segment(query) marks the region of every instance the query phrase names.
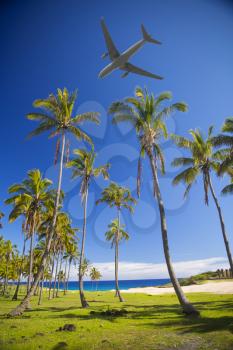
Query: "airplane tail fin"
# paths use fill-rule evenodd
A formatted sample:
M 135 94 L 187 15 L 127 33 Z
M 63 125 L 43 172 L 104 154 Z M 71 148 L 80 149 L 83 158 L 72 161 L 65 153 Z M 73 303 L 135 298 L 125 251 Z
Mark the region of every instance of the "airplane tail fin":
M 148 43 L 149 42 L 156 44 L 161 44 L 161 42 L 152 38 L 147 32 L 144 26 L 143 25 L 142 23 L 141 28 L 144 41 L 145 39 Z

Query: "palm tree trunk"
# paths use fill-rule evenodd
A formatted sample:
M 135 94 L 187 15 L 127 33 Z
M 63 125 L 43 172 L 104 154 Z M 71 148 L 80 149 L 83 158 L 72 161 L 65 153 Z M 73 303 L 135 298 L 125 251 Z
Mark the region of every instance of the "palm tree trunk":
M 41 262 L 40 267 L 35 277 L 33 284 L 32 284 L 30 289 L 26 296 L 20 304 L 14 309 L 9 313 L 9 316 L 16 316 L 22 314 L 25 310 L 34 292 L 37 285 L 41 278 L 46 262 L 50 252 L 50 249 L 54 233 L 56 223 L 57 215 L 60 199 L 61 185 L 62 181 L 63 163 L 64 158 L 65 140 L 65 135 L 63 132 L 62 137 L 62 145 L 60 162 L 59 175 L 57 191 L 54 214 L 52 223 L 44 253 L 43 254 Z
M 22 253 L 22 259 L 19 271 L 19 274 L 17 284 L 14 295 L 13 294 L 12 300 L 16 300 L 18 299 L 18 295 L 20 284 L 21 278 L 23 267 L 24 258 L 25 252 L 26 241 L 26 237 L 24 235 L 24 241 Z
M 55 293 L 57 281 L 58 271 L 59 262 L 60 250 L 59 253 L 57 255 L 56 263 L 55 276 L 54 280 L 53 293 L 53 298 L 55 298 Z
M 120 301 L 120 302 L 124 302 L 124 300 L 122 296 L 121 295 L 118 282 L 118 273 L 119 255 L 119 244 L 120 226 L 120 210 L 118 207 L 118 229 L 117 236 L 115 240 L 115 285 L 116 291 L 115 296 L 118 296 Z
M 84 210 L 83 229 L 82 242 L 80 258 L 79 267 L 79 285 L 80 299 L 82 307 L 85 308 L 89 306 L 89 305 L 85 298 L 83 284 L 83 272 L 84 252 L 85 248 L 86 230 L 86 219 L 87 207 L 88 191 L 88 187 L 86 190 L 84 201 Z
M 55 254 L 53 254 L 52 268 L 50 281 L 49 282 L 49 294 L 48 299 L 50 300 L 52 298 L 51 295 L 52 282 L 54 270 L 55 262 Z
M 31 231 L 30 247 L 30 253 L 29 270 L 28 283 L 27 290 L 27 294 L 29 290 L 30 290 L 32 282 L 32 278 L 33 262 L 34 258 L 33 253 L 34 245 L 35 227 L 35 212 L 33 215 L 32 232 Z
M 40 285 L 40 289 L 39 296 L 38 305 L 41 305 L 42 301 L 42 296 L 44 284 L 44 273 L 43 273 Z
M 69 283 L 70 271 L 71 265 L 71 261 L 69 258 L 69 262 L 68 273 L 66 283 L 66 293 L 68 291 Z
M 9 257 L 8 257 L 6 262 L 5 277 L 4 282 L 3 291 L 2 295 L 5 296 L 7 290 L 8 282 L 8 277 L 9 261 Z
M 66 257 L 65 268 L 64 276 L 63 285 L 63 294 L 66 295 L 66 286 L 67 272 L 67 259 Z
M 47 269 L 49 265 L 49 258 L 46 263 L 45 267 L 43 271 L 42 276 L 40 283 L 41 283 L 40 287 L 39 296 L 38 305 L 41 305 L 42 301 L 43 292 L 44 286 L 45 272 Z
M 178 280 L 176 277 L 172 264 L 170 256 L 169 248 L 167 231 L 166 218 L 164 206 L 162 199 L 160 190 L 159 185 L 157 173 L 157 169 L 152 151 L 151 149 L 148 153 L 149 158 L 153 177 L 154 189 L 154 195 L 157 197 L 160 215 L 161 229 L 163 245 L 164 253 L 167 266 L 170 278 L 177 296 L 180 303 L 185 314 L 198 314 L 198 311 L 194 307 L 187 299 L 184 294 L 181 288 Z
M 33 219 L 33 225 L 31 237 L 30 242 L 30 256 L 29 261 L 30 259 L 29 264 L 29 272 L 27 288 L 27 293 L 30 290 L 32 281 L 32 277 L 33 261 L 33 255 L 34 239 L 34 224 L 35 226 L 34 221 L 36 219 Z
M 226 231 L 222 213 L 221 208 L 218 202 L 218 200 L 215 193 L 210 176 L 210 174 L 208 174 L 208 179 L 211 192 L 213 198 L 219 215 L 219 218 L 221 226 L 222 233 L 224 241 L 227 254 L 231 271 L 233 276 L 233 263 L 232 256 L 228 239 Z
M 60 257 L 60 261 L 58 273 L 57 288 L 56 293 L 56 297 L 58 297 L 58 295 L 60 287 L 60 275 L 62 264 L 62 251 L 61 249 Z

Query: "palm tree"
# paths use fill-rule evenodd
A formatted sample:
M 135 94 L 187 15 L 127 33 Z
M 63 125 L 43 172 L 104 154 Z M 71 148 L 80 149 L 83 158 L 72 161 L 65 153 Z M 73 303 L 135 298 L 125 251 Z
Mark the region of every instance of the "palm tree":
M 67 214 L 63 212 L 59 212 L 57 216 L 56 227 L 55 225 L 54 242 L 54 247 L 53 251 L 55 252 L 56 256 L 56 265 L 55 276 L 53 292 L 53 297 L 58 296 L 60 282 L 58 278 L 62 263 L 67 243 L 73 242 L 75 233 L 75 231 L 71 226 L 71 221 L 68 215 L 69 214 Z M 57 291 L 56 289 L 57 286 Z
M 118 262 L 119 258 L 118 247 L 119 240 L 121 236 L 120 213 L 123 208 L 127 209 L 131 212 L 133 212 L 133 207 L 132 205 L 136 204 L 136 200 L 132 196 L 129 189 L 118 185 L 116 183 L 112 183 L 102 191 L 101 198 L 96 202 L 97 204 L 102 203 L 106 203 L 110 207 L 115 207 L 117 210 L 117 234 L 115 244 L 115 282 L 116 294 L 119 298 L 120 302 L 123 302 L 124 300 L 121 295 L 118 282 Z
M 109 229 L 105 234 L 106 240 L 111 242 L 111 247 L 115 246 L 115 271 L 118 271 L 118 252 L 119 248 L 118 248 L 120 240 L 127 240 L 129 239 L 129 235 L 124 229 L 125 225 L 120 225 L 118 218 L 114 220 L 108 225 L 108 229 Z M 118 281 L 116 281 L 116 285 L 118 285 Z M 118 293 L 116 289 L 116 296 L 117 294 Z
M 70 271 L 72 263 L 74 263 L 76 266 L 76 262 L 79 256 L 78 252 L 77 243 L 76 241 L 72 241 L 69 245 L 69 246 L 66 253 L 64 257 L 66 259 L 68 259 L 68 268 L 67 275 L 65 283 L 65 292 L 67 292 L 69 285 Z
M 142 88 L 138 87 L 135 92 L 135 97 L 126 98 L 122 101 L 115 102 L 110 106 L 109 113 L 113 115 L 113 123 L 116 124 L 120 122 L 128 122 L 132 124 L 136 132 L 140 147 L 140 154 L 138 164 L 137 193 L 140 195 L 140 188 L 142 164 L 142 157 L 147 155 L 149 159 L 153 178 L 154 195 L 157 199 L 159 208 L 161 225 L 161 229 L 164 253 L 169 274 L 171 280 L 177 296 L 185 314 L 192 314 L 197 312 L 193 305 L 188 301 L 183 292 L 173 269 L 169 249 L 166 220 L 166 216 L 158 179 L 158 168 L 159 164 L 163 174 L 164 172 L 164 158 L 159 144 L 161 137 L 168 137 L 165 121 L 165 118 L 170 116 L 173 112 L 178 111 L 184 112 L 187 111 L 187 106 L 184 102 L 179 102 L 164 106 L 163 103 L 172 99 L 172 94 L 169 92 L 164 92 L 155 97 L 153 94 L 149 94 L 146 89 L 144 91 Z
M 46 178 L 43 178 L 42 175 L 38 169 L 33 169 L 28 172 L 28 178 L 22 181 L 22 183 L 11 185 L 8 191 L 12 196 L 4 202 L 7 204 L 13 204 L 13 209 L 9 216 L 9 220 L 12 224 L 18 217 L 22 216 L 26 216 L 25 227 L 28 237 L 30 237 L 30 260 L 28 280 L 28 290 L 30 290 L 32 281 L 33 255 L 34 241 L 35 233 L 38 228 L 40 222 L 40 218 L 42 210 L 46 207 L 46 203 L 50 201 L 52 197 L 52 191 L 48 188 L 52 185 L 52 181 Z
M 11 241 L 9 240 L 8 240 L 4 242 L 3 251 L 4 256 L 5 260 L 5 267 L 4 278 L 3 291 L 2 296 L 6 295 L 7 291 L 9 276 L 10 265 L 14 256 L 16 253 L 16 245 L 13 245 Z
M 25 256 L 26 242 L 28 237 L 27 236 L 25 230 L 25 223 L 24 221 L 22 225 L 23 241 L 23 247 L 21 257 L 21 263 L 19 269 L 18 279 L 17 284 L 14 295 L 13 294 L 12 300 L 18 300 L 18 295 L 21 279 L 23 271 L 24 260 Z
M 89 186 L 92 180 L 93 179 L 101 175 L 102 175 L 104 179 L 108 179 L 109 177 L 108 171 L 109 167 L 109 163 L 98 167 L 93 166 L 95 165 L 96 154 L 93 149 L 89 152 L 84 149 L 76 149 L 72 152 L 77 156 L 74 159 L 67 163 L 67 167 L 72 168 L 72 178 L 81 177 L 81 185 L 80 189 L 81 199 L 83 206 L 84 213 L 82 238 L 81 247 L 79 266 L 79 287 L 80 297 L 81 303 L 83 308 L 88 307 L 88 304 L 85 298 L 83 286 L 83 282 L 82 267 L 85 254 L 86 227 L 87 204 L 88 200 L 88 192 Z
M 174 178 L 173 183 L 175 186 L 181 182 L 185 183 L 187 186 L 185 193 L 185 197 L 188 194 L 193 184 L 199 175 L 201 175 L 203 180 L 205 200 L 205 204 L 208 205 L 209 203 L 208 193 L 210 188 L 211 194 L 217 209 L 218 213 L 223 237 L 228 258 L 231 269 L 233 273 L 233 261 L 225 226 L 221 208 L 218 201 L 213 185 L 211 175 L 212 172 L 219 173 L 220 165 L 220 161 L 225 158 L 226 150 L 221 150 L 214 152 L 213 149 L 212 127 L 210 127 L 208 133 L 208 137 L 205 139 L 199 130 L 191 130 L 190 133 L 192 137 L 192 140 L 179 136 L 173 135 L 173 138 L 178 147 L 185 149 L 191 153 L 191 157 L 183 157 L 177 158 L 172 162 L 173 166 L 186 166 L 186 169 L 184 170 Z M 230 167 L 228 171 L 231 171 Z
M 79 140 L 84 140 L 92 144 L 92 141 L 88 135 L 80 129 L 79 125 L 87 121 L 93 122 L 99 124 L 98 113 L 94 112 L 88 112 L 83 114 L 73 115 L 74 108 L 77 97 L 77 90 L 71 93 L 65 88 L 62 90 L 57 88 L 57 95 L 50 94 L 48 98 L 36 100 L 33 105 L 41 110 L 39 113 L 34 112 L 27 115 L 28 120 L 39 121 L 39 126 L 34 131 L 30 133 L 30 137 L 42 134 L 43 133 L 49 131 L 49 137 L 58 136 L 57 151 L 60 151 L 60 142 L 61 144 L 60 163 L 58 181 L 55 204 L 53 219 L 47 241 L 44 253 L 41 260 L 41 264 L 30 290 L 22 302 L 8 314 L 11 316 L 16 316 L 23 313 L 41 278 L 49 254 L 54 232 L 60 199 L 63 167 L 66 139 L 66 134 L 72 134 Z
M 90 277 L 92 281 L 98 281 L 100 280 L 102 276 L 100 272 L 97 268 L 93 267 L 92 266 L 90 273 Z M 97 289 L 97 282 L 96 284 L 96 291 Z

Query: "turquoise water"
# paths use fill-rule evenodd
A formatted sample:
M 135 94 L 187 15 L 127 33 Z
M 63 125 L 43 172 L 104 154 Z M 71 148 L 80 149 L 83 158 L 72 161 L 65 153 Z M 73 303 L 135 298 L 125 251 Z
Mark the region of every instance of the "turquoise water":
M 120 289 L 125 290 L 129 289 L 130 288 L 145 287 L 158 286 L 166 284 L 170 282 L 170 279 L 146 279 L 144 280 L 121 280 L 119 281 L 119 285 Z M 115 281 L 100 281 L 98 282 L 84 281 L 84 289 L 88 291 L 96 291 L 94 290 L 102 291 L 106 291 L 113 290 L 115 287 Z M 78 290 L 80 284 L 76 281 L 70 281 L 68 285 L 68 289 L 71 290 Z M 60 289 L 63 289 L 63 285 L 62 282 L 60 285 Z

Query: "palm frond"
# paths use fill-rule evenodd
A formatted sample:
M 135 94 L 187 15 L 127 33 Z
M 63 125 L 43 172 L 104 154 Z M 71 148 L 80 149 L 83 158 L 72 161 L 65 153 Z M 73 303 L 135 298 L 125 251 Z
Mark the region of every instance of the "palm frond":
M 232 155 L 233 157 L 233 151 L 231 149 L 227 148 L 223 148 L 219 150 L 217 150 L 217 151 L 213 153 L 212 158 L 218 160 L 222 161 L 231 156 Z
M 228 135 L 220 134 L 216 136 L 211 138 L 212 145 L 216 147 L 227 146 L 229 146 L 233 148 L 233 137 Z
M 99 117 L 100 113 L 96 112 L 85 112 L 87 113 L 80 114 L 71 119 L 72 123 L 77 124 L 84 123 L 82 122 L 88 121 L 95 122 L 93 123 L 99 124 L 100 122 Z
M 209 127 L 208 132 L 208 138 L 210 138 L 212 134 L 214 127 L 213 125 Z
M 188 110 L 188 105 L 186 103 L 182 102 L 178 102 L 176 103 L 175 103 L 170 106 L 164 108 L 156 115 L 156 119 L 162 119 L 169 116 L 174 112 L 176 111 L 187 112 Z
M 48 131 L 54 128 L 57 125 L 53 122 L 42 122 L 37 128 L 30 133 L 28 134 L 27 138 L 29 138 L 29 139 L 33 137 L 41 134 L 46 131 Z
M 195 181 L 197 176 L 199 173 L 199 169 L 198 169 L 194 167 L 189 167 L 176 176 L 173 180 L 173 185 L 176 185 L 182 182 L 186 184 L 191 184 Z
M 36 121 L 57 123 L 56 119 L 53 117 L 46 114 L 34 112 L 32 113 L 28 113 L 26 116 L 27 119 L 30 120 Z
M 233 194 L 233 183 L 230 184 L 224 187 L 222 191 L 221 192 L 222 196 L 223 195 Z
M 157 108 L 161 103 L 165 101 L 173 99 L 172 98 L 172 93 L 170 91 L 166 91 L 161 93 L 155 98 L 154 105 L 155 109 L 157 109 Z
M 175 167 L 181 166 L 192 165 L 194 164 L 194 162 L 192 158 L 186 157 L 178 157 L 180 158 L 176 158 L 172 161 L 171 165 Z
M 108 180 L 109 178 L 109 173 L 108 171 L 110 167 L 110 163 L 105 164 L 107 165 L 100 166 L 94 169 L 93 172 L 95 177 L 99 177 L 97 176 L 102 175 L 105 180 Z
M 186 198 L 188 195 L 191 189 L 192 185 L 192 183 L 188 185 L 185 190 L 184 194 L 184 198 Z
M 191 149 L 192 147 L 192 141 L 191 141 L 188 139 L 184 137 L 178 135 L 172 134 L 170 136 L 171 138 L 175 143 L 178 147 L 182 148 Z
M 117 114 L 116 116 L 115 114 L 112 120 L 112 123 L 115 124 L 117 124 L 121 122 L 128 122 L 132 124 L 134 126 L 136 126 L 138 120 L 137 119 L 135 116 L 128 114 L 129 115 L 125 114 Z
M 222 127 L 222 131 L 225 132 L 233 133 L 233 117 L 228 117 L 225 121 L 223 126 Z
M 144 92 L 143 88 L 142 88 L 139 86 L 135 88 L 135 96 L 139 98 L 143 101 L 144 101 Z
M 36 108 L 40 108 L 44 110 L 49 111 L 55 116 L 57 114 L 58 108 L 59 107 L 57 103 L 56 98 L 52 93 L 47 99 L 38 99 L 33 102 L 33 106 Z
M 222 162 L 219 167 L 218 174 L 218 175 L 222 175 L 230 170 L 233 166 L 233 154 L 231 154 L 231 155 L 225 158 Z
M 93 142 L 89 136 L 84 132 L 80 129 L 74 126 L 69 126 L 69 127 L 68 131 L 74 135 L 77 139 L 82 141 L 83 140 L 87 142 L 92 145 L 93 145 Z

